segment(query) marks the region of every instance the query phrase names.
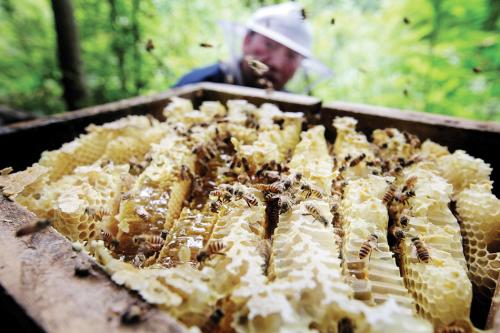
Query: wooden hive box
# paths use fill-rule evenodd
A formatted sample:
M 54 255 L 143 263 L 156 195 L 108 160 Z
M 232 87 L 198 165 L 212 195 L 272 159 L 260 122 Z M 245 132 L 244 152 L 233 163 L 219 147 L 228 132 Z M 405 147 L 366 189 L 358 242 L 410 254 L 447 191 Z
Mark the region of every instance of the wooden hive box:
M 26 332 L 147 332 L 183 332 L 181 328 L 165 313 L 150 307 L 144 320 L 131 326 L 121 324 L 121 316 L 131 304 L 144 304 L 138 296 L 113 284 L 106 274 L 85 255 L 75 252 L 70 242 L 52 228 L 25 238 L 14 238 L 15 230 L 22 224 L 36 219 L 35 215 L 0 195 L 0 310 L 9 323 Z M 262 90 L 220 84 L 202 83 L 171 90 L 148 97 L 138 97 L 26 122 L 17 123 L 6 127 L 0 127 L 0 145 L 2 149 L 0 169 L 11 165 L 16 171 L 22 170 L 38 160 L 43 151 L 56 149 L 83 133 L 86 126 L 92 123 L 100 124 L 133 114 L 151 114 L 161 120 L 163 109 L 174 95 L 192 100 L 195 108 L 204 100 L 217 100 L 223 103 L 230 99 L 241 98 L 257 105 L 267 102 L 276 104 L 282 111 L 305 111 L 308 122 L 325 124 L 328 139 L 334 140 L 335 134 L 331 123 L 335 116 L 351 116 L 359 119 L 358 129 L 369 135 L 376 128 L 393 127 L 416 134 L 423 140 L 428 139 L 447 146 L 452 150 L 463 149 L 473 156 L 481 158 L 493 167 L 492 178 L 497 185 L 500 180 L 500 124 L 472 121 L 436 115 L 340 102 L 322 104 L 320 100 L 312 97 L 276 92 L 269 94 Z M 488 326 L 500 323 L 500 314 L 495 305 L 491 305 L 491 311 L 482 304 L 473 304 L 473 322 L 483 325 L 489 312 Z M 86 277 L 75 276 L 75 266 L 86 262 L 91 264 L 90 275 Z M 493 192 L 499 197 L 498 185 Z

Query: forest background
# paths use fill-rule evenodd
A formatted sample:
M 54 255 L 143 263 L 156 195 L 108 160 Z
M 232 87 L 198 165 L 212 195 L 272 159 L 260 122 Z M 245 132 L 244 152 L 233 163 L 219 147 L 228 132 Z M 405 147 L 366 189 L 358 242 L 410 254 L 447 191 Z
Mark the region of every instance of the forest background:
M 100 104 L 138 95 L 147 95 L 168 89 L 184 74 L 194 68 L 208 65 L 228 57 L 231 48 L 218 24 L 222 20 L 244 23 L 257 8 L 281 1 L 192 0 L 188 1 L 144 0 L 0 0 L 0 107 L 23 110 L 39 115 L 51 114 L 85 106 Z M 301 0 L 314 31 L 314 53 L 334 73 L 313 86 L 311 94 L 326 101 L 339 100 L 450 115 L 479 120 L 500 121 L 500 55 L 499 32 L 500 1 L 496 0 Z M 78 69 L 71 73 L 64 69 L 58 50 L 58 33 L 71 35 L 74 31 L 76 38 L 65 38 L 65 49 L 74 54 L 65 60 Z M 292 92 L 304 93 L 303 77 L 299 73 L 288 87 Z M 200 47 L 200 43 L 212 43 L 212 48 Z M 71 91 L 64 91 L 65 83 Z

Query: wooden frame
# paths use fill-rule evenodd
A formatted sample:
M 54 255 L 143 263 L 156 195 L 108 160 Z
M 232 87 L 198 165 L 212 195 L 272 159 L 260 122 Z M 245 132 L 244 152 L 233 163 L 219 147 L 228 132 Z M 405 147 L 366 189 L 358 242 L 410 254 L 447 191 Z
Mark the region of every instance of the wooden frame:
M 44 150 L 56 149 L 83 132 L 90 123 L 101 124 L 128 115 L 149 113 L 161 120 L 163 109 L 173 96 L 190 98 L 197 107 L 203 100 L 218 100 L 222 102 L 236 98 L 244 98 L 257 105 L 267 102 L 277 104 L 283 111 L 305 111 L 309 123 L 321 123 L 326 126 L 328 139 L 334 139 L 335 133 L 331 125 L 334 116 L 353 116 L 359 120 L 359 129 L 368 134 L 375 128 L 394 127 L 417 134 L 423 139 L 430 139 L 454 149 L 461 148 L 491 163 L 495 171 L 493 178 L 498 185 L 500 165 L 500 124 L 471 121 L 441 116 L 340 102 L 326 104 L 323 108 L 321 101 L 315 98 L 278 92 L 267 93 L 263 90 L 218 84 L 202 83 L 171 90 L 147 97 L 138 97 L 31 121 L 23 122 L 0 128 L 0 144 L 2 151 L 0 167 L 13 166 L 15 170 L 21 170 L 38 160 Z M 138 296 L 114 285 L 99 267 L 92 266 L 91 275 L 83 278 L 75 276 L 74 267 L 77 260 L 87 262 L 91 259 L 80 253 L 74 252 L 68 240 L 51 228 L 36 235 L 19 238 L 14 237 L 15 229 L 36 217 L 20 206 L 0 196 L 0 311 L 6 312 L 14 323 L 24 322 L 22 329 L 27 332 L 63 332 L 70 331 L 125 332 L 129 331 L 144 332 L 149 331 L 184 332 L 166 313 L 153 308 L 147 311 L 146 319 L 133 326 L 120 325 L 120 314 L 127 305 L 135 302 L 142 303 Z

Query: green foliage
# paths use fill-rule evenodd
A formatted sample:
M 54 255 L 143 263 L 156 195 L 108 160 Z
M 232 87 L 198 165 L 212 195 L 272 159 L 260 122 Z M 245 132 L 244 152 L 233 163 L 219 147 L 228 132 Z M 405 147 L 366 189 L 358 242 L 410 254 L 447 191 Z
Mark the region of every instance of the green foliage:
M 492 13 L 498 2 L 490 0 L 407 0 L 396 1 L 337 0 L 303 0 L 304 5 L 315 33 L 315 54 L 334 71 L 334 75 L 314 87 L 313 94 L 326 101 L 341 100 L 452 115 L 475 119 L 500 121 L 500 53 L 498 21 Z M 89 104 L 96 104 L 166 90 L 181 76 L 193 68 L 210 64 L 228 56 L 229 49 L 216 22 L 221 19 L 244 23 L 257 7 L 278 1 L 197 0 L 189 1 L 135 0 L 74 0 L 75 14 L 79 28 L 85 80 L 91 94 Z M 56 55 L 55 33 L 50 0 L 0 0 L 0 103 L 45 115 L 65 110 Z M 292 91 L 301 91 L 303 83 L 298 76 L 289 87 Z M 200 48 L 199 42 L 212 42 L 216 48 Z M 153 41 L 154 49 L 146 50 L 148 40 Z

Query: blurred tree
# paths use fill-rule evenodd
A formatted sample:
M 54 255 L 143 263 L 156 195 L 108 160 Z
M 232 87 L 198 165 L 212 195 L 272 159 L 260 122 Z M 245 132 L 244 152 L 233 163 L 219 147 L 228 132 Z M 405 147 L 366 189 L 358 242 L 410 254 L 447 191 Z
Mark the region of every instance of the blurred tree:
M 52 6 L 54 14 L 54 19 L 57 36 L 58 53 L 59 63 L 62 74 L 62 83 L 64 91 L 63 95 L 67 105 L 70 110 L 81 108 L 85 105 L 85 101 L 87 94 L 87 90 L 85 84 L 83 72 L 83 68 L 80 57 L 80 49 L 78 31 L 76 22 L 75 22 L 71 0 L 52 0 Z

